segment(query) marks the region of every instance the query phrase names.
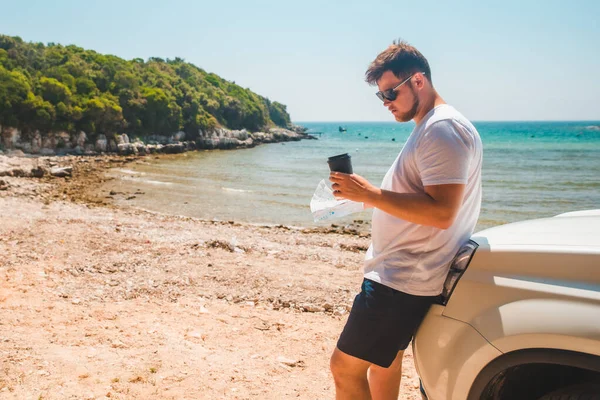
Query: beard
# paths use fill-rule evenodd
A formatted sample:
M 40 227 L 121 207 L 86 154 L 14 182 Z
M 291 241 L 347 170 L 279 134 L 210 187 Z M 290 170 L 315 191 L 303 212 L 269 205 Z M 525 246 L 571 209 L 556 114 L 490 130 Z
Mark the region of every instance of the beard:
M 414 118 L 418 111 L 420 104 L 420 102 L 414 91 L 411 84 L 411 91 L 413 95 L 413 104 L 410 110 L 405 113 L 399 115 L 394 118 L 399 122 L 406 122 L 410 121 Z

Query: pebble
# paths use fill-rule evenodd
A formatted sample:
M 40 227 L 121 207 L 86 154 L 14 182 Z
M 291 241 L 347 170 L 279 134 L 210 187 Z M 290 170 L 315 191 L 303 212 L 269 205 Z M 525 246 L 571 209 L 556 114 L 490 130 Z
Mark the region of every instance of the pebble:
M 325 310 L 325 308 L 311 304 L 304 304 L 300 306 L 304 311 L 309 312 L 324 312 Z
M 125 348 L 127 347 L 124 343 L 119 340 L 113 340 L 111 346 L 113 348 Z

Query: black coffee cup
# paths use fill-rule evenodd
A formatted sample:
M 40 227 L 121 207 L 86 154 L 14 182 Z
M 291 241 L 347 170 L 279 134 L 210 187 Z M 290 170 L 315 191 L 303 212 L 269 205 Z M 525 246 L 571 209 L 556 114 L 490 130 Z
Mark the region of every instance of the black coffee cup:
M 327 161 L 329 165 L 330 171 L 335 172 L 340 172 L 348 174 L 352 174 L 353 172 L 350 155 L 346 153 L 330 157 L 329 157 Z

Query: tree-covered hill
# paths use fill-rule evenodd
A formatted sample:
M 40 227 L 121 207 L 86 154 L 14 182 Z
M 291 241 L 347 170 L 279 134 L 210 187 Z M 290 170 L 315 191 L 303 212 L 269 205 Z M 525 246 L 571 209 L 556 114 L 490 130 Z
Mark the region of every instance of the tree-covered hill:
M 0 35 L 0 126 L 17 128 L 25 138 L 37 131 L 74 133 L 82 130 L 89 135 L 127 133 L 142 137 L 154 134 L 163 135 L 184 131 L 189 139 L 197 138 L 200 130 L 205 131 L 220 127 L 256 131 L 274 126 L 287 127 L 291 124 L 285 105 L 270 100 L 221 78 L 179 58 L 165 60 L 158 58 L 125 60 L 115 56 L 101 54 L 72 45 L 66 46 L 56 44 L 26 43 L 21 38 Z

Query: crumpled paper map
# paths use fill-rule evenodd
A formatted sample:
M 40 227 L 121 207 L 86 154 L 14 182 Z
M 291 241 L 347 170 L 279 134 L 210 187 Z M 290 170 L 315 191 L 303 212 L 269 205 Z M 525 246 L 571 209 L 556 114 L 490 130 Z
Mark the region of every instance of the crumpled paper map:
M 325 180 L 321 180 L 318 185 L 314 193 L 310 203 L 310 206 L 314 221 L 318 222 L 341 217 L 364 210 L 364 204 L 362 203 L 351 201 L 346 199 L 342 200 L 337 200 L 334 195 L 332 189 L 326 184 Z

